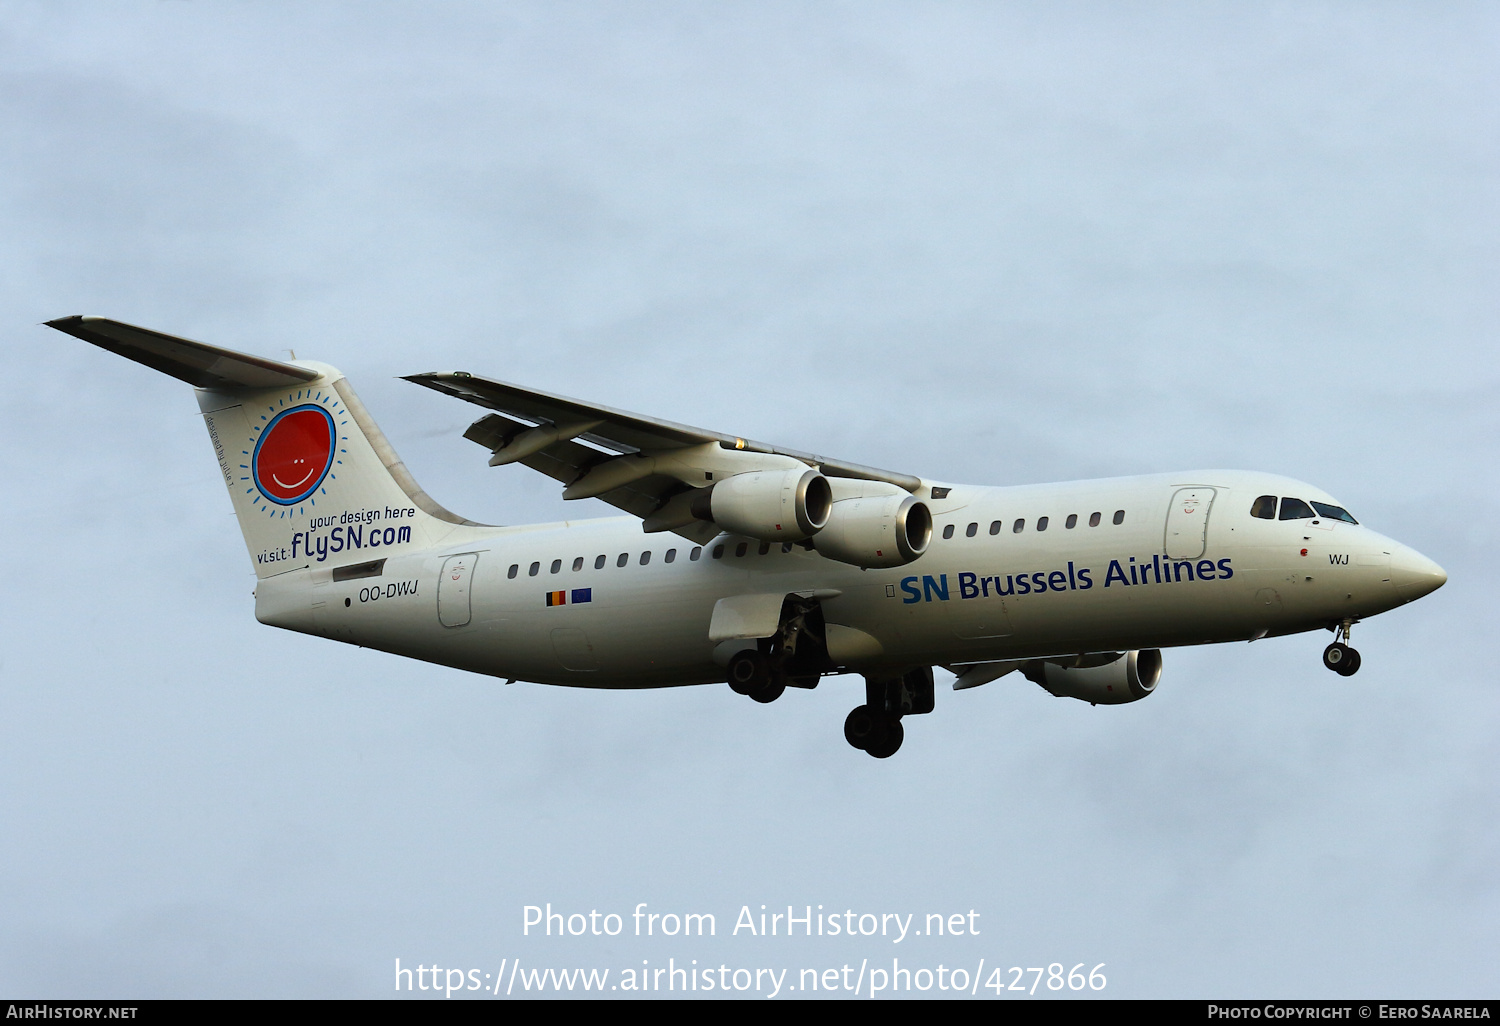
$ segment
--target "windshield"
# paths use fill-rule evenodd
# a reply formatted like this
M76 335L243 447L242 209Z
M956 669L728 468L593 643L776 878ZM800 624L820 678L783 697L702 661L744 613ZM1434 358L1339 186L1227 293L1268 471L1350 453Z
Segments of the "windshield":
M1279 520L1309 519L1315 516L1313 510L1301 499L1290 497L1282 497Z
M1359 523L1344 509L1334 505L1313 501L1311 506L1323 517L1353 524Z

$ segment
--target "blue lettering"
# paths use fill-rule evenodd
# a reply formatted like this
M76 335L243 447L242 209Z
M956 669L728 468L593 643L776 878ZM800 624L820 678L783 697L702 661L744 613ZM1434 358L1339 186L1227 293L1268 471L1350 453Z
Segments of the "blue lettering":
M948 584L946 574L942 574L939 581L928 575L924 575L922 579L925 600L929 602L933 600L933 595L936 594L940 600L945 601L949 600Z
M1009 575L1006 578L1006 586L1004 590L1001 589L1000 578L997 576L993 578L995 585L995 594L1002 597L1015 594L1015 587L1014 578Z
M411 537L411 528L408 526L403 526L398 529L397 540L400 543L405 543L410 541Z
M1180 582L1182 578L1182 572L1185 567L1190 582L1194 580L1194 571L1193 564L1189 561L1179 561L1174 563L1170 564L1171 578L1173 582Z
M302 540L302 536L300 532L292 534L292 547L291 558L296 559L298 547Z
M342 550L344 544L342 535L343 531L343 527L334 527L331 533L331 544L330 548L332 552L336 553Z
M1066 576L1063 571L1053 571L1048 574L1047 579L1049 587L1055 591L1065 590Z
M1109 587L1113 582L1117 581L1125 586L1129 586L1132 582L1127 579L1122 566L1118 560L1112 559L1108 568L1104 588Z
M1206 581L1215 579L1215 572L1214 563L1210 560L1205 560L1198 561L1197 568L1197 573L1198 579Z
M1077 572L1077 578L1079 582L1079 590L1089 590L1092 586L1092 582L1090 576L1091 572L1089 568L1080 568Z
M1233 577L1233 571L1230 566L1230 558L1227 557L1218 561L1217 565L1219 570L1221 580L1227 580Z
M347 534L349 544L349 548L354 549L363 547L363 527L357 527L350 525Z
M1030 594L1031 586L1030 580L1026 574L1020 574L1015 576L1015 594L1020 595Z
M326 560L328 553L328 537L320 535L316 538L317 546L317 561L322 562Z
M977 574L970 572L961 572L958 576L960 588L960 595L962 599L970 599L978 597L980 592L977 582Z
M1031 575L1034 590L1038 593L1044 593L1047 589L1047 585L1044 572L1036 572Z
M916 586L918 578L913 576L905 578L900 581L900 587L905 595L902 600L903 604L912 604L921 600L921 593Z

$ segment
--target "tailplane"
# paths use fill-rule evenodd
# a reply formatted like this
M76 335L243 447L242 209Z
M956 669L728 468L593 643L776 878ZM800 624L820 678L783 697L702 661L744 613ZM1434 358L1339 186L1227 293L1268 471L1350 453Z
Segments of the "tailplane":
M50 321L48 325L194 385L220 471L231 497L256 574L260 579L306 566L339 566L435 545L461 526L479 526L444 509L417 486L342 374L334 366L308 361L282 363L101 318L76 316Z

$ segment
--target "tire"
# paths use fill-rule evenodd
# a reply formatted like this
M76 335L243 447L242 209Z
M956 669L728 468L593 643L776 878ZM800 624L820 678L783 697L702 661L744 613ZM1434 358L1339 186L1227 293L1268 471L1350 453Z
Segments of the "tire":
M1331 643L1325 650L1322 657L1324 666L1331 671L1344 673L1343 667L1347 665L1354 650L1339 642Z
M786 691L786 684L784 679L773 678L768 681L751 689L748 694L753 701L764 704L768 704L778 699Z
M859 750L867 750L872 745L883 741L887 732L885 719L874 714L867 705L861 705L852 710L846 718L844 729L846 741L853 747Z
M760 653L746 650L736 654L728 665L728 684L734 692L741 695L751 695L757 688L765 685L770 679L769 667L764 657Z
M888 758L896 753L901 746L904 739L904 729L899 719L889 723L885 738L878 744L873 744L866 748L867 754L878 759Z
M1361 660L1358 650L1348 649L1347 654L1342 664L1338 667L1336 672L1343 676L1348 677L1352 676L1359 671Z

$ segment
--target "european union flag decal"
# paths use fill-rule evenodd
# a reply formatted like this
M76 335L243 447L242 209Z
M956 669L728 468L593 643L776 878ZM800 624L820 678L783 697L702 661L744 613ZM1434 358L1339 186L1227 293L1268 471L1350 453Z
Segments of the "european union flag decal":
M591 588L585 588L581 589L573 589L571 593L571 600L573 604L587 603L591 602Z

